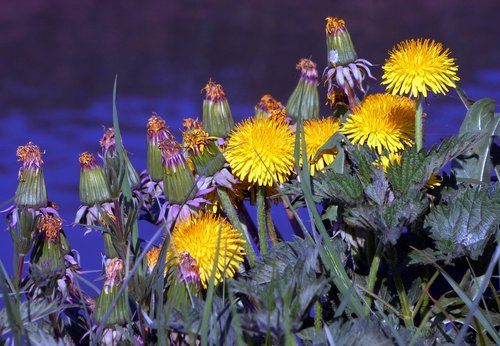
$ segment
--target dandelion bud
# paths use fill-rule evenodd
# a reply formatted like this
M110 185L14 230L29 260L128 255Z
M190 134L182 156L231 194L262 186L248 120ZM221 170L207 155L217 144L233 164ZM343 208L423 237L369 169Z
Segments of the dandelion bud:
M185 158L181 152L181 146L173 140L165 140L160 143L159 146L162 152L162 158L165 171L164 186L164 193L166 200L174 204L181 204L187 199L192 198L195 194L196 190L194 177Z
M106 175L111 192L114 197L118 197L120 190L120 161L118 153L116 150L115 135L113 128L107 128L100 142L103 152L102 156L104 161L104 166ZM125 173L132 190L138 189L141 184L139 175L128 158L126 151L124 151L124 173Z
M221 85L215 83L210 80L203 89L206 93L205 99L203 102L203 116L202 121L204 130L208 132L212 136L226 138L234 125L234 123L227 99Z
M328 56L327 56L329 65L333 66L338 65L346 65L353 62L358 58L349 33L346 27L344 20L332 17L326 17L326 39Z
M341 89L348 99L349 108L353 109L357 105L356 88L364 93L366 92L362 83L366 76L375 79L371 74L370 67L373 66L370 62L364 59L358 59L348 31L345 25L345 21L341 19L330 17L326 17L326 34L328 57L328 66L325 70L323 75L325 84L328 84L327 99L332 108L336 106L336 90Z
M17 216L18 237L17 238L19 247L17 249L21 255L27 254L31 248L32 244L32 236L36 226L36 217L33 211L26 208L18 209Z
M287 115L296 122L300 118L307 120L310 119L317 119L319 116L319 99L317 87L318 83L318 74L315 63L308 59L301 59L296 67L301 73L299 81L295 89L289 99L286 106L287 110Z
M97 324L101 323L107 311L117 294L122 284L124 276L124 265L122 260L118 258L112 258L107 261L106 266L106 279L100 294L97 299L96 304L96 308L94 311L94 318ZM105 325L110 327L116 325L126 325L130 319L131 314L129 305L126 299L126 294L121 294L115 306L112 308L111 313Z
M81 154L79 159L81 167L80 178L80 197L82 205L92 206L96 204L100 204L111 200L111 196L103 168L97 164L95 157L91 153L85 152Z
M23 146L19 146L16 153L19 161L23 162L18 174L19 182L15 196L14 201L15 207L20 207L39 208L47 205L47 197L44 179L43 170L40 166L44 163L41 157L41 153L38 146L33 144L34 143L30 142Z
M202 129L196 127L196 123L186 123L187 127L183 134L184 145L194 166L194 170L201 176L213 176L218 171L224 167L225 161L224 157L218 148L214 141L216 137L210 137L208 133Z
M164 177L164 168L162 162L162 156L161 151L158 145L162 141L168 139L172 139L173 137L171 133L168 129L163 119L154 112L149 119L147 125L147 170L152 180L156 182L162 181Z
M65 272L64 252L61 243L61 235L62 221L59 217L48 214L44 214L39 220L37 225L38 235L34 249L31 255L31 262L40 266L44 272L47 272L57 277L62 277Z

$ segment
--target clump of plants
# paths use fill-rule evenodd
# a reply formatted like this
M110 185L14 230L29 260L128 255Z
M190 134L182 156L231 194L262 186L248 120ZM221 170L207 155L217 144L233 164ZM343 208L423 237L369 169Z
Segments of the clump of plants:
M377 83L371 72L375 67L369 61L358 57L344 20L328 17L326 21L327 61L322 76L311 59L302 59L296 64L301 76L286 105L266 94L255 106L255 114L235 125L227 97L221 85L210 80L205 87L201 119L184 119L182 138L175 138L162 117L154 112L145 123L147 168L140 173L131 163L123 145L116 105L113 109L113 126L104 131L100 153L80 153L80 201L74 224L93 237L101 237L104 244L102 284L98 294L84 290L78 252L68 243L56 203L48 200L44 180L42 150L32 142L18 147L19 182L12 206L4 211L18 260L12 272L0 265L0 285L4 305L0 313L1 342L20 344L162 345L253 344L277 345L458 344L500 345L499 246L500 195L498 158L492 150L500 119L492 99L469 100L458 86L459 70L449 50L431 39L408 40L395 45L382 67L386 93L368 93L368 83ZM455 90L464 103L465 118L458 134L430 148L425 147L423 122L428 94L444 94ZM276 229L272 210L282 203L291 224L288 229ZM321 116L318 88L326 87L328 116ZM141 232L139 219L158 226L154 234ZM294 241L282 240L292 232Z

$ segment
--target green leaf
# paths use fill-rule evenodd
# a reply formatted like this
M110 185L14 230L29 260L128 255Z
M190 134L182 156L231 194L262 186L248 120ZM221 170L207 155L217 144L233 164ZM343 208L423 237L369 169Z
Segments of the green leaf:
M495 232L498 226L500 210L500 195L498 186L495 187L495 191L490 195L488 195L488 190L481 186L477 186L470 188L462 188L454 199L447 204L443 203L433 208L425 221L424 226L430 228L430 236L435 240L438 250L457 256L468 255L475 260L481 255L489 239Z
M454 136L448 139L443 140L438 146L434 145L429 151L428 156L428 162L426 168L426 176L430 177L434 173L436 173L445 167L448 162L460 155L466 155L466 153L471 151L482 139L482 135L478 133L465 132Z
M495 107L494 99L482 99L473 103L469 109L459 131L460 134L470 133L481 135L482 139L470 150L456 158L452 163L452 170L458 178L471 179L486 182L490 182L490 177L493 167L490 156L490 153L493 137L498 127L500 120L500 115L494 113Z
M404 151L401 158L401 162L399 164L396 160L387 167L387 174L389 181L393 188L394 193L398 196L404 195L411 190L420 190L424 185L428 178L426 174L426 167L427 161L424 151L417 152L415 148L409 148Z
M318 173L313 182L313 190L315 195L325 199L329 199L339 201L345 204L352 204L363 199L363 187L357 176L347 174L343 174L327 171L324 173Z
M397 344L397 340L400 340L407 345L410 334L402 330L397 331L398 335L393 335L387 326L373 318L374 319L366 319L350 320L344 323L338 322L327 325L321 331L316 331L314 327L308 328L301 332L299 335L304 345L310 346L323 345L366 346L380 345L381 346Z

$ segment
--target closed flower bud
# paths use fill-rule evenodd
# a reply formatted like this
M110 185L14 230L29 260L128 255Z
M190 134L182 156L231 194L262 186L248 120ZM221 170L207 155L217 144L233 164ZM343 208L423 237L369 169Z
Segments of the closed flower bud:
M18 174L19 182L15 195L14 202L16 207L20 207L39 208L47 205L47 197L42 166L41 153L38 146L30 142L23 146L19 146L16 153L19 161L23 162Z
M37 223L38 233L34 249L31 255L31 262L41 267L46 272L59 278L63 276L65 272L64 251L61 245L61 236L62 220L58 217L47 214L42 216L41 216Z
M318 74L315 63L308 59L301 59L296 67L300 72L300 79L295 89L289 99L286 106L288 116L296 122L300 118L306 120L319 118L319 99L317 87L318 85Z
M228 101L223 90L221 85L215 83L210 80L203 89L207 93L203 102L203 116L202 121L204 130L208 132L212 136L226 138L235 124L234 123Z
M104 161L104 167L109 186L113 197L118 197L120 190L120 173L121 169L119 156L116 150L115 135L113 128L107 128L100 142L103 152L102 156ZM139 175L131 163L125 150L124 151L124 173L125 173L132 190L138 189L141 184Z
M103 168L97 164L95 157L91 153L85 152L81 154L79 159L81 167L80 178L80 197L82 205L92 206L96 204L100 204L111 200L111 196Z
M184 146L194 166L196 173L202 176L213 176L218 171L224 167L225 161L224 157L218 148L214 140L217 138L212 137L205 131L197 126L198 122L185 122L186 128L183 134Z
M100 294L97 299L96 304L96 308L94 311L94 318L97 324L101 323L107 311L110 307L120 288L125 274L123 261L118 258L112 258L107 261L106 266L106 279ZM105 326L125 325L130 321L131 313L129 305L126 299L126 294L121 294L116 304L112 309L109 317L106 322Z
M162 154L159 145L161 141L174 138L169 130L168 130L164 120L154 112L147 122L147 170L151 178L155 182L163 181L164 175L164 168L162 162Z
M181 146L173 140L166 140L161 142L159 146L162 152L163 164L165 169L164 188L164 194L167 201L174 204L180 204L194 196L196 192L195 182L194 177L185 158L181 152Z

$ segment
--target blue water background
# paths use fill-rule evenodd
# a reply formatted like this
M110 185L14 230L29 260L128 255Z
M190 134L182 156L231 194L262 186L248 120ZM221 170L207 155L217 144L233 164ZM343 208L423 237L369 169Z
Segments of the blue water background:
M420 1L417 5L399 1L319 1L315 2L269 1L238 2L230 1L155 1L144 3L126 0L112 2L92 1L75 2L30 0L15 4L1 0L0 20L0 202L13 197L17 184L18 163L15 153L17 146L33 141L44 150L44 169L49 199L58 203L70 244L80 252L83 269L100 270L102 241L96 232L83 236L83 230L71 225L78 206L79 154L84 151L98 152L103 126L112 126L112 87L114 76L118 74L118 110L124 143L132 162L139 171L145 168L145 123L153 111L165 118L179 140L182 118L201 117L202 96L199 92L210 77L223 85L230 102L233 115L237 121L253 114L253 107L264 93L268 93L285 103L299 78L294 66L300 57L309 57L316 61L321 72L325 65L324 19L328 14L346 19L359 56L379 65L371 70L380 82L381 66L389 49L398 41L410 38L432 37L450 48L460 67L460 85L472 99L487 97L500 101L500 29L497 25L500 1ZM434 144L457 132L466 111L454 91L446 95L430 96L424 110L427 114L425 129L427 145ZM0 258L12 273L12 242L7 232L0 232ZM280 207L276 207L276 221L280 229L287 230L287 222ZM155 228L141 222L141 236L147 240ZM371 90L382 91L376 81L369 81ZM325 90L321 88L320 97L324 98ZM0 230L6 225L2 218Z

